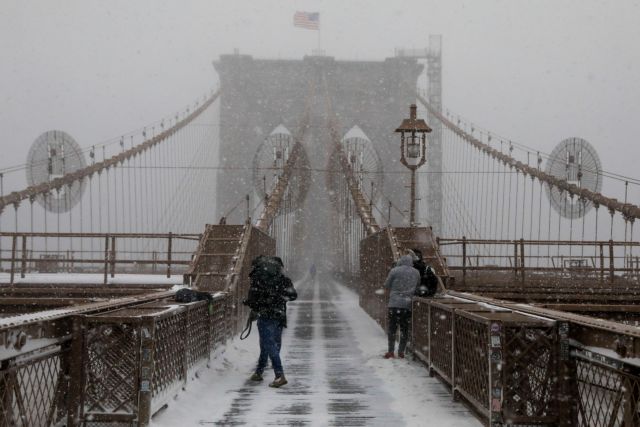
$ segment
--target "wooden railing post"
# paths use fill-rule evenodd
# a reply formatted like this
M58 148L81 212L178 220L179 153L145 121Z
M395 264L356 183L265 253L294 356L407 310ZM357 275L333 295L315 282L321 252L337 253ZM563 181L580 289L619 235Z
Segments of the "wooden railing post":
M520 252L521 266L520 264L521 270L521 279L523 283L525 279L525 263L524 244L524 240L522 237L520 240Z
M108 233L105 237L104 261L104 276L103 283L107 285L108 277L109 256L109 236Z
M464 285L466 278L466 271L467 247L466 236L463 236L462 241L462 276L463 280L462 281Z
M518 242L514 240L513 244L514 248L514 276L517 280L518 274Z
M14 284L15 266L16 259L17 241L17 235L13 235L12 240L11 264L10 273L10 284Z
M615 267L614 262L615 262L614 257L614 250L613 241L609 239L609 266L610 282L613 283L614 281L614 271Z
M452 401L459 401L459 393L456 388L456 366L455 362L456 358L456 351L457 341L456 337L457 333L456 324L456 312L453 308L450 313L451 319L451 356L450 362L451 366L450 377L451 381Z
M171 277L171 272L172 252L172 232L169 232L168 240L167 255L167 270L166 277L169 278Z
M116 237L112 235L111 240L111 255L110 259L111 269L111 278L115 278L115 273L116 253Z
M601 281L604 281L604 268L605 270L604 263L604 251L603 244L601 241L599 244L600 268L600 273Z
M22 253L21 274L21 278L25 278L26 273L27 245L27 236L23 234L22 239Z

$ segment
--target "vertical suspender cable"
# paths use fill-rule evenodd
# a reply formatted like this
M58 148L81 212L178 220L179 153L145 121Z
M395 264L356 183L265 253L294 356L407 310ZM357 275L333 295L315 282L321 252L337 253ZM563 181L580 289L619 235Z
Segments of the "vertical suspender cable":
M60 241L60 231L61 233L60 226L60 205L61 204L57 203L57 216L56 214L57 220L57 234L58 232L57 241L57 251L59 255L60 253L60 248L61 250ZM59 190L57 190L57 200L59 203Z
M539 202L538 211L538 229L537 240L540 241L541 237L541 232L542 226L541 222L542 210L542 199L543 185L543 181L540 180ZM536 254L537 259L536 266L539 267L540 253L540 244L539 244L535 247L537 247Z
M515 240L520 236L516 235L518 234L518 223L517 225L518 219L518 214L519 208L518 204L519 198L519 172L516 168L515 179L515 200L514 204L515 208L514 223L514 229L513 240Z
M574 203L574 197L575 196L571 195L570 212L570 217L569 238L569 243L570 241L569 248L569 258L573 257L572 256L572 248L573 228L573 219L574 211L573 213Z
M139 207L140 202L141 198L139 188L139 183L140 181L139 176L140 170L138 166L140 162L140 155L138 152L133 159L132 171L133 175L133 189L134 193L133 202L134 220L132 225L135 227L134 232L139 234L141 231L139 225L140 217L141 215ZM140 248L140 239L135 239L136 252L139 252ZM131 136L132 140L133 145L133 136ZM139 257L138 253L135 257Z
M0 197L4 197L4 174L0 172ZM3 258L2 253L2 239L0 236L0 270L2 270L2 263L1 259ZM1 211L0 209L0 232L2 232L2 216L4 212L3 208Z
M627 250L627 236L628 222L626 218L624 218L624 236L623 259L626 264ZM627 204L628 190L628 181L625 181L624 203L625 204Z
M638 263L637 260L634 260L633 255L634 242L633 241L633 235L634 223L635 219L632 217L630 220L630 252L629 257L631 261L631 263L632 273L636 273L638 267Z
M119 165L121 184L121 189L120 193L121 201L120 199L121 213L121 224L120 228L123 233L127 232L126 231L126 216L127 206L125 202L126 198L125 173L125 166L124 161L121 161ZM124 152L124 143L121 139L121 147ZM127 250L126 246L129 242L125 240L125 248L122 250Z
M79 204L79 213L80 219L79 223L80 233L83 234L84 232L84 228L83 219L84 215L83 209L84 199L80 197ZM80 258L84 258L84 239L82 236L79 240L80 248ZM80 183L82 187L85 183L86 178L81 178Z
M549 191L549 195L548 220L547 241L551 240L551 226L552 210L551 199L553 195L552 191L554 190L548 182L547 184ZM547 244L547 262L549 262L550 258L550 244Z
M149 166L148 162L149 158L149 150L147 149L144 153L144 170L145 192L145 214L146 220L145 229L146 233L154 230L150 230L151 225L150 217L150 213L151 209L149 205L149 196L150 198L149 189L149 172L150 172L148 168Z
M48 231L47 224L47 208L43 209L44 215L44 221L43 219L44 225L44 232L46 235ZM45 237L44 242L44 247L45 253L48 252L48 239L49 238ZM45 206L46 206L48 202L48 199L49 193L47 193L43 194Z
M529 237L528 235L529 240L533 240L533 220L534 198L534 177L532 174L531 179L531 193L529 211Z
M478 237L483 238L488 238L486 231L485 224L486 220L485 203L487 189L485 180L486 176L486 157L483 151L479 151L480 160L479 164L481 168L477 180L480 186L480 201L479 205L480 213L480 217L476 219L479 225L481 235Z
M112 230L111 226L110 217L110 204L111 206L110 199L110 185L109 174L110 168L107 168L105 177L106 181L106 193L107 198L106 203L107 221L106 230L108 232Z
M69 232L72 233L73 231L72 227L73 223L73 219L72 214L73 210L70 206L70 197L69 195L71 186L66 187L70 190L65 192L65 208L69 209ZM73 253L73 238L69 236L69 247L68 251L69 257L71 257Z
M557 242L558 240L557 249L557 254L560 259L560 248L561 246L559 242L561 239L561 227L562 217L561 212L566 212L566 204L567 200L563 190L561 193L561 196L564 201L564 205L563 208L558 211L558 229Z
M116 164L113 169L113 196L114 218L114 224L113 229L109 229L116 232L121 231L119 230L118 211L118 188L117 181L118 169L118 165Z
M497 176L498 173L496 169L497 162L495 158L496 157L492 157L491 166L491 185L492 189L491 194L491 201L490 205L492 208L492 217L493 221L490 221L490 239L497 239L497 223L498 201L498 194L499 180ZM494 256L495 258L497 247L493 247Z
M584 259L584 252L585 230L586 208L586 199L585 199L581 197L579 200L582 206L582 223L581 242L582 240L581 249L581 259Z
M133 213L132 196L132 186L133 186L131 166L131 158L126 159L127 177L127 211L128 215L127 226L127 232L131 234L133 231L132 217ZM135 239L129 239L128 245L129 257L131 259L133 259L133 247Z
M513 166L509 165L509 186L508 195L509 193L508 201L507 222L507 239L512 239L510 232L511 226L511 206L512 184L513 178L512 167Z

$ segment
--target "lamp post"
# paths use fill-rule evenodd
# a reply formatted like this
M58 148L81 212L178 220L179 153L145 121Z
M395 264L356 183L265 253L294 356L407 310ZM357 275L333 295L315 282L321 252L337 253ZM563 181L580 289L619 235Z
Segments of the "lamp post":
M410 105L410 118L404 119L401 125L394 131L401 134L401 163L407 167L411 172L410 201L410 226L415 226L415 210L416 192L415 171L426 162L426 133L433 131L423 119L417 119L417 108L415 104Z

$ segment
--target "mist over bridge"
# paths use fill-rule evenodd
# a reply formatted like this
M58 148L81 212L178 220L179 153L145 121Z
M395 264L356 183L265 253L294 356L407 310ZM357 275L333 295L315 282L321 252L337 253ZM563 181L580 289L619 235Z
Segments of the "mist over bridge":
M74 155L88 157L85 167L67 170L71 154L58 133L46 138L46 156L13 174L44 167L48 180L1 195L0 258L7 285L3 287L2 413L6 424L34 425L119 423L144 425L186 385L197 370L234 339L248 314L240 302L246 296L251 259L260 254L278 254L299 280L313 261L323 266L323 280L298 282L306 298L295 308L299 326L289 342L293 346L335 345L338 352L349 344L347 328L334 330L328 311L350 324L335 295L348 298L344 283L354 288L361 309L384 327L386 303L379 290L390 266L405 249L419 248L442 279L438 298L414 300L412 351L417 359L488 424L631 425L638 422L637 327L637 247L633 227L639 207L607 196L585 185L591 175L629 186L614 174L582 163L588 151L583 144L568 145L560 160L507 140L442 109L438 48L425 54L428 80L427 94L415 85L423 67L419 59L403 56L367 63L337 61L329 57L307 57L300 61L259 60L243 55L222 56L215 64L222 85L177 114L103 145L82 148ZM418 173L420 225L409 221L408 173L400 163L398 140L392 134L415 101L431 127L426 164ZM344 398L345 388L335 387L328 425L385 424L377 404L394 396L380 393L381 382L353 378L349 384L365 396L357 402ZM177 304L173 299L176 283L215 293L214 303ZM292 404L269 419L292 424L313 421L322 410L313 406L297 412ZM324 375L327 384L349 371L327 353ZM558 161L577 175L549 175L546 166ZM299 387L326 383L301 369ZM218 424L248 421L230 408ZM473 420L471 413L458 403L447 415ZM353 358L367 364L367 349ZM260 398L244 412L258 411ZM559 204L546 194L560 194Z

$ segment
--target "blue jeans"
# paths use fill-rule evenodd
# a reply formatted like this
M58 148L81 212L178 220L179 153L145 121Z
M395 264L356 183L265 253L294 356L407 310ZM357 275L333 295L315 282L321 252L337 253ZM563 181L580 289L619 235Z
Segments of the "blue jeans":
M260 344L260 354L255 372L262 374L267 364L267 360L271 359L272 366L276 377L284 374L280 356L281 342L283 327L278 320L258 318L257 322Z

